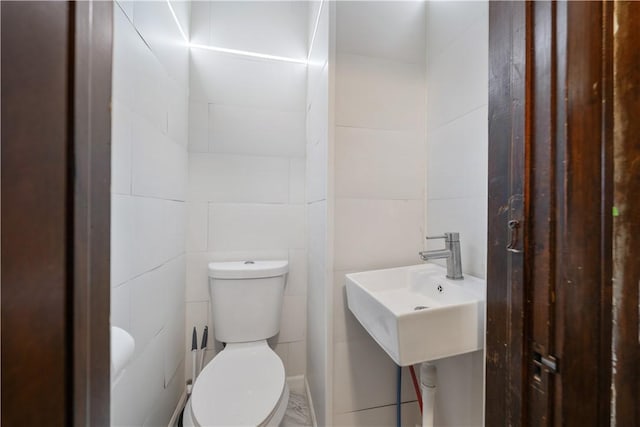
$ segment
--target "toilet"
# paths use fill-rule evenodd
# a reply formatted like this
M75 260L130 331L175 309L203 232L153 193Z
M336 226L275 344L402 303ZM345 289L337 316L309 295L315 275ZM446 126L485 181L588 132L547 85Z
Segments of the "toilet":
M195 382L191 395L184 412L184 426L195 427L222 426L278 426L284 416L289 398L289 390L286 384L284 366L277 354L268 346L267 339L279 333L282 304L288 267L288 261L246 261L242 262L215 262L209 264L209 284L215 339L227 345L204 368Z

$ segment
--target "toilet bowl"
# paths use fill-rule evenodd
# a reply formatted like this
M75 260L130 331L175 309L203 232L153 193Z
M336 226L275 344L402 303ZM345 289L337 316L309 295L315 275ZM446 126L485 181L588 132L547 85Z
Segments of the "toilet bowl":
M217 354L202 371L195 382L184 412L183 425L189 427L230 426L278 426L283 418L288 403L289 395L283 363L278 356L269 346L266 339L278 333L288 264L287 261L244 261L244 262L209 263L209 286L214 324L214 334L217 340L227 344L223 350Z
M283 417L289 397L289 391L286 384L284 367L281 360L268 345L266 341L248 343L230 344L206 366L196 380L191 397L185 411L185 426L203 427L208 426L278 426Z

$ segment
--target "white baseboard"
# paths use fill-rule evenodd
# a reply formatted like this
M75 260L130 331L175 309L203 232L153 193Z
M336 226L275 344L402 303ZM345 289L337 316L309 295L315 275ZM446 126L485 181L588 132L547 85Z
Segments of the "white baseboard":
M175 427L177 424L178 419L182 410L186 404L187 397L187 393L186 389L185 389L178 402L177 406L174 411L172 415L168 424L168 427Z

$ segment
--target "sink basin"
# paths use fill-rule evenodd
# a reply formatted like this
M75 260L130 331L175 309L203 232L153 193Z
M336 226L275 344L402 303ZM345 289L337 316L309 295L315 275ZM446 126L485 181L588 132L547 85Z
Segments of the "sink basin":
M468 275L462 280L450 280L446 278L446 269L433 263L420 265L346 274L346 287L348 307L367 331L398 365L405 366L457 355L482 349L484 344L484 317L485 281Z

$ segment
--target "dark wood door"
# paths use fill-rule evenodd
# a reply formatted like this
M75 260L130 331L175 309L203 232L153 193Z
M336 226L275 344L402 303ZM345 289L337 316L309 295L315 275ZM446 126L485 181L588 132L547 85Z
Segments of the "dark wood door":
M639 2L621 1L615 3L614 11L617 28L614 39L614 191L613 257L614 299L614 317L613 348L615 364L612 389L616 390L612 400L616 426L640 427L640 405L638 401L640 394L640 122L640 33L637 26L640 21L640 6Z
M525 135L527 100L526 78L528 74L527 45L530 41L528 20L530 6L523 2L506 2L498 4L490 3L489 60L489 110L488 219L487 282L486 415L486 426L520 425L523 411L524 370L525 360L524 312L525 307L523 257L525 244L523 231L525 190Z
M70 317L68 287L70 276L67 266L72 256L66 243L71 232L68 220L69 208L68 172L71 167L68 155L70 131L68 116L70 112L69 47L70 5L64 2L47 5L32 3L26 4L1 2L2 122L2 422L5 426L67 425L72 418L65 398L72 388L67 366L71 356ZM32 402L36 402L36 408L29 409Z
M1 44L2 232L1 245L2 265L1 338L2 426L105 426L109 424L110 363L109 358L109 269L110 129L112 6L111 2L0 2Z
M604 2L495 2L490 5L490 127L488 288L487 301L487 425L563 425L604 426L610 423L611 345L611 265L613 115L612 110L612 4Z

